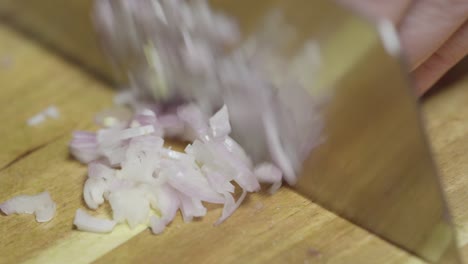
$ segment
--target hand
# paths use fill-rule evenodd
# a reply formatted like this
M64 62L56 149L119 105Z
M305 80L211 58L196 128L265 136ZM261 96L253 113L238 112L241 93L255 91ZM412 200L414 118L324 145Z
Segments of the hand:
M433 86L447 71L468 54L468 0L337 0L340 2L374 19L385 18L393 22L398 29L404 52L418 92L420 96Z

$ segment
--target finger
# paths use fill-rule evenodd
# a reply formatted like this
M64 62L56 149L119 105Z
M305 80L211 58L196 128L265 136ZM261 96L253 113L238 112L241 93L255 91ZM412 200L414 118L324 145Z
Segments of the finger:
M412 73L414 77L417 90L420 95L424 94L428 89L432 86L451 68L468 54L468 21L437 51L427 60Z
M388 19L395 24L398 24L401 20L404 14L414 0L391 0L393 1L385 0L336 0L340 3L358 12L363 14L368 17L372 19L378 20L384 18Z
M403 47L406 53L411 70L415 69L434 53L466 20L468 16L468 0L417 0L410 9L403 20L400 27L400 35Z

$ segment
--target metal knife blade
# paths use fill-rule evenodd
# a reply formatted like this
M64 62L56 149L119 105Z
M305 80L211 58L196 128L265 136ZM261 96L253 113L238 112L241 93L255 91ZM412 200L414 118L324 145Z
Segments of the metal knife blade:
M306 32L308 24L319 24L328 29L330 24L334 25L335 32L330 32L328 38L323 38L322 46L326 49L322 56L324 63L323 71L324 87L333 87L333 96L325 110L325 142L314 150L303 166L303 172L297 187L301 193L329 209L413 254L433 263L460 263L453 226L436 168L424 130L419 107L400 58L389 54L393 50L386 49L376 26L326 1L289 1L286 5L294 24ZM318 18L305 10L326 10L326 15ZM342 72L335 69L339 64L337 54L342 54ZM333 19L338 17L341 23Z

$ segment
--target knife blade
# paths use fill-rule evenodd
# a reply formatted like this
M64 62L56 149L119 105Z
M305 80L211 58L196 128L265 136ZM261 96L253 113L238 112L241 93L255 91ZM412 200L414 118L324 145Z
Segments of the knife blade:
M322 45L330 50L323 53L324 66L322 70L326 77L327 71L331 71L327 87L334 87L333 95L324 112L326 141L312 152L303 165L303 173L296 187L301 193L343 217L407 251L431 263L461 263L457 248L454 229L437 170L425 132L418 103L401 59L392 48L394 39L382 39L378 26L337 7L326 8L328 17L339 17L344 20L341 31L336 31L329 41L337 44ZM338 65L336 53L350 53L355 55L352 65L339 73L330 67ZM316 21L304 12L294 12L295 20L300 20L297 16L303 15L304 22L325 24L333 23L332 19ZM310 10L318 4L305 1L292 1L298 9ZM355 42L351 46L343 44Z

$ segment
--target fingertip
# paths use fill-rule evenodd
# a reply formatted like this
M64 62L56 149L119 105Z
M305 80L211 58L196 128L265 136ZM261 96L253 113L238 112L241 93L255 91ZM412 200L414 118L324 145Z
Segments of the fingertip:
M417 92L420 96L427 92L438 80L462 59L467 55L468 39L468 24L465 24L436 52L429 57L425 62L415 69L412 73Z
M419 77L415 77L415 81L414 84L416 92L416 94L420 97L424 96L426 92L428 92L432 86L432 85L428 84L430 85L426 84L429 83L423 79L422 81Z

